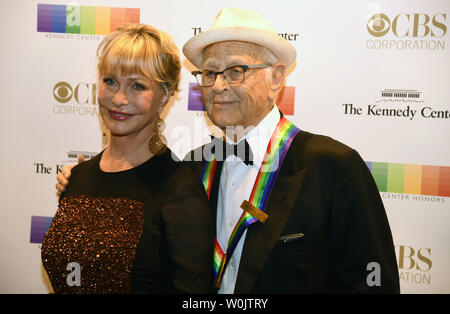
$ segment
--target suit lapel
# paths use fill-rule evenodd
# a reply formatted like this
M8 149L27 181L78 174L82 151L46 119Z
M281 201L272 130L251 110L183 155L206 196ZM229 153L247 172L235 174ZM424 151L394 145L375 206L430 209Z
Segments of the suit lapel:
M217 209L218 195L220 183L220 178L222 170L223 165L223 161L217 161L217 165L215 170L209 198L211 206L212 214L213 214L214 230L216 230L216 223ZM214 142L212 141L195 150L190 153L190 160L198 160L195 158L201 158L202 161L200 163L196 163L195 168L201 178L205 166L207 162L210 158L214 148Z
M266 261L279 238L290 215L291 211L302 185L303 179L306 169L302 169L289 174L281 171L278 177L268 201L266 213L270 216L264 224L257 222L251 225L248 229L239 266L239 270L235 287L235 293L241 294L250 293ZM289 160L285 160L283 166L289 165Z
M214 223L214 229L216 229L217 208L218 204L218 196L220 183L220 179L223 165L223 161L218 161L214 175L213 182L211 189L210 201L213 215Z

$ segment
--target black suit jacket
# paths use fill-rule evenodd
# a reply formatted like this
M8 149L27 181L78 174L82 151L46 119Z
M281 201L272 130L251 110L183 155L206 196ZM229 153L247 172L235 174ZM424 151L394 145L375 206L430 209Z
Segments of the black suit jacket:
M268 201L266 212L269 216L265 223L256 222L249 227L243 248L235 290L238 294L256 293L399 293L398 271L391 231L380 195L369 169L356 151L332 138L301 131L294 139L287 154ZM199 159L204 151L209 152L212 144L207 144L188 154L184 160L189 160L189 164L201 177L204 161ZM215 216L222 163L219 162L215 173L210 200ZM287 237L292 236L290 241L282 241Z

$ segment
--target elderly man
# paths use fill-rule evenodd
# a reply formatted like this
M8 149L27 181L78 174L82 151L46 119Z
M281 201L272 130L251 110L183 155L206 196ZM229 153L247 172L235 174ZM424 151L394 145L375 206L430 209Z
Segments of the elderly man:
M194 36L183 47L184 54L200 71L193 71L202 90L202 99L211 121L226 132L224 140L216 139L188 154L185 159L199 174L212 205L216 222L216 232L214 262L215 288L220 293L399 293L398 272L392 237L385 211L377 188L368 168L355 150L330 138L300 130L283 116L274 103L284 84L287 68L295 61L296 51L290 43L276 34L266 19L252 12L228 7L219 12L210 30ZM66 181L61 173L60 184Z
M216 156L227 150L214 141L188 154L187 158L202 178L216 215L216 237L214 263L215 283L220 293L295 293L299 292L336 293L354 292L399 293L398 273L392 237L385 211L374 181L367 167L356 151L330 138L301 131L282 116L274 103L284 83L287 69L295 60L296 52L290 43L276 34L267 20L251 11L230 8L220 11L210 30L193 37L183 47L184 55L202 71L193 71L202 89L202 98L208 115L214 124L225 130L227 143L244 143L240 147L250 147L252 161L245 160L244 154ZM200 155L206 160L197 161Z

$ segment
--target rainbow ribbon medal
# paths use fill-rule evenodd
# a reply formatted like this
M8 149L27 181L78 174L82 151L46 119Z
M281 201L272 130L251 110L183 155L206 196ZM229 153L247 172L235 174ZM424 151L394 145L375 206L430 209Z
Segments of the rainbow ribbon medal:
M217 161L212 153L210 161L207 161L204 166L202 173L202 181L206 192L209 200L214 176L217 165Z
M233 253L235 248L246 229L252 224L259 220L264 222L267 216L264 212L271 192L285 157L293 140L300 130L284 117L281 117L273 133L266 151L264 159L260 168L256 179L248 202L245 200L241 206L244 210L231 235L228 241L228 247L225 254L215 238L213 270L215 279L214 284L216 288L220 288L224 272ZM210 197L212 183L217 162L213 155L210 160L205 163L202 175L202 180L208 197ZM255 218L256 215L251 215L247 208L253 209L250 212L258 213L258 218Z

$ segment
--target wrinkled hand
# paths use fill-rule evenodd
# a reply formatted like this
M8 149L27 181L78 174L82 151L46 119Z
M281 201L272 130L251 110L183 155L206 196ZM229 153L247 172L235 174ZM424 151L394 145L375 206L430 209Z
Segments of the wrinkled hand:
M62 191L63 193L69 181L71 174L72 168L76 165L74 164L72 165L64 165L61 169L57 176L56 191L57 189L57 196L61 196ZM78 163L80 163L87 160L87 159L82 156L83 155L78 155Z

